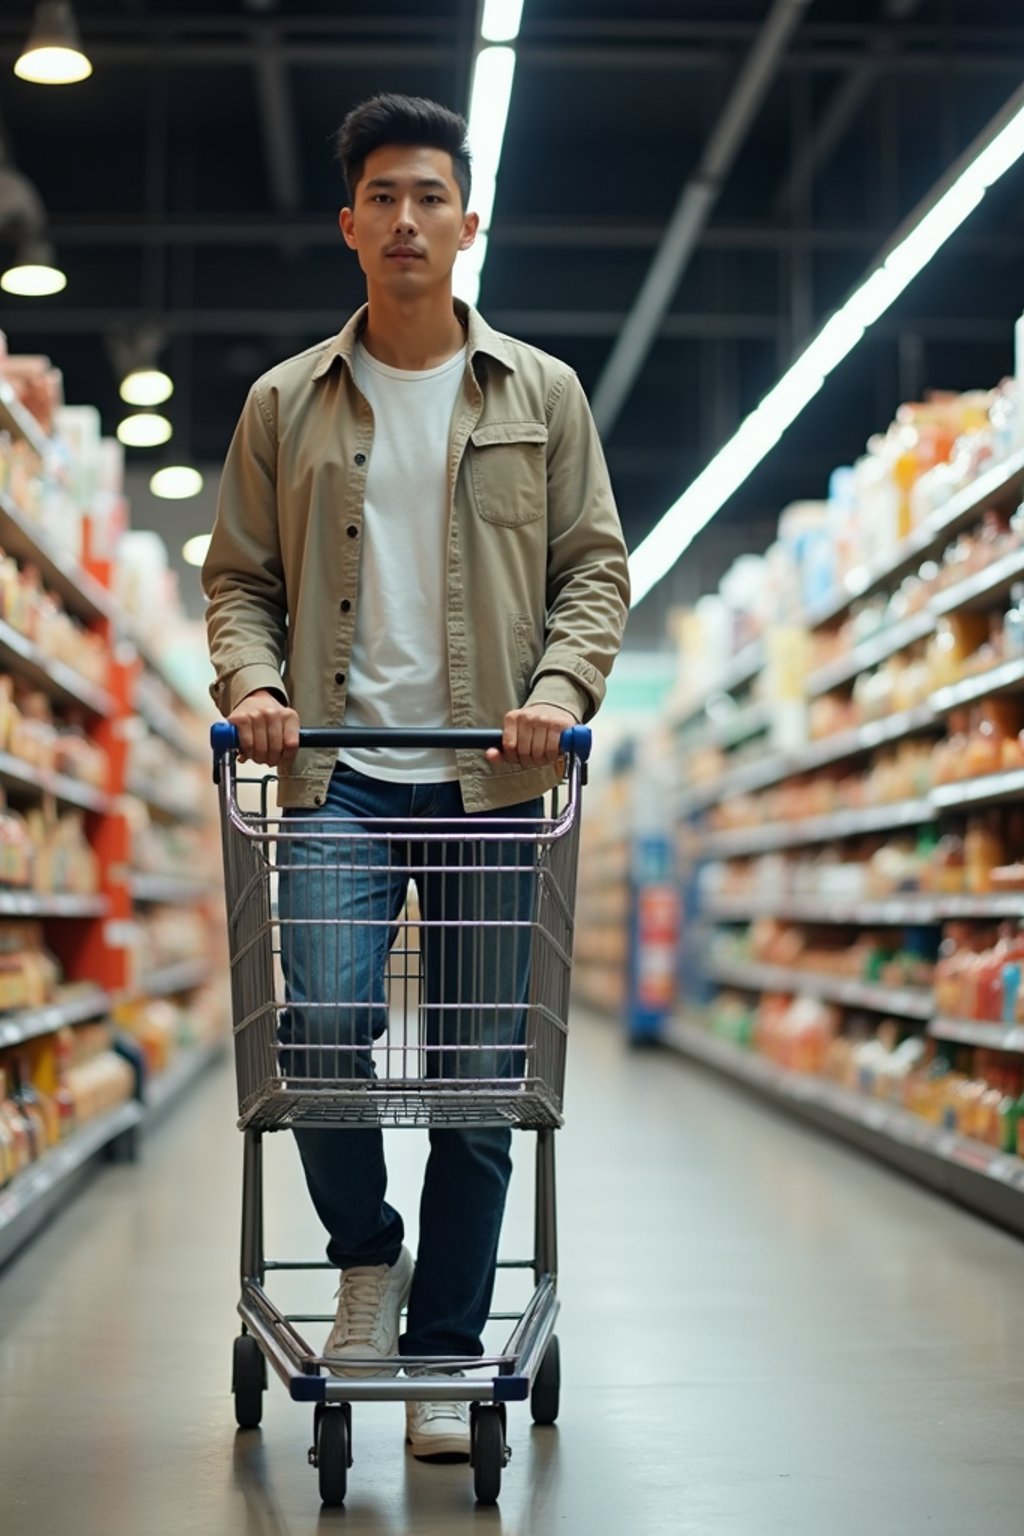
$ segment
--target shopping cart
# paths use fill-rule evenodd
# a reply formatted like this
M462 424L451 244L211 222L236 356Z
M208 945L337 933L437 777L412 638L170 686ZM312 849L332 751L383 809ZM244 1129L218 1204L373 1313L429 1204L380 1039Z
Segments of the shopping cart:
M537 821L501 815L458 822L358 820L290 812L282 819L271 806L272 773L239 777L235 727L221 722L211 732L221 811L240 1127L244 1132L240 1334L234 1344L233 1389L238 1426L259 1426L269 1361L295 1400L315 1404L311 1464L317 1468L322 1502L341 1505L352 1460L352 1403L383 1400L462 1401L470 1403L472 1469L477 1500L494 1504L508 1458L506 1404L529 1398L534 1422L552 1425L558 1414L560 1385L554 1130L561 1126L581 792L590 745L590 731L580 726L562 735L565 775ZM522 1311L490 1316L515 1325L502 1353L481 1358L397 1359L386 1364L414 1374L337 1376L297 1330L300 1323L330 1324L334 1316L283 1313L267 1293L268 1273L332 1269L328 1262L268 1260L264 1252L262 1134L294 1127L339 1127L356 1134L366 1127L509 1127L537 1132L533 1258L499 1264L499 1269L533 1271L534 1290ZM439 747L482 750L501 744L501 731L390 731L305 729L302 747ZM328 882L388 882L389 910L331 922ZM382 995L351 997L351 945L375 940L387 960ZM298 871L317 888L300 913L288 893ZM442 996L430 978L437 965L448 967ZM346 1361L348 1371L382 1369L378 1361ZM307 974L297 1003L293 983L302 958ZM431 897L419 911L417 891Z

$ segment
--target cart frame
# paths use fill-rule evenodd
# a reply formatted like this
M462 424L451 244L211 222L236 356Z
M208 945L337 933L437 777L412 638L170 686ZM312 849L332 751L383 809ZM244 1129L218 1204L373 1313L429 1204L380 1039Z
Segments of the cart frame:
M456 1401L470 1404L472 1461L478 1500L493 1504L500 1493L501 1473L511 1454L506 1437L506 1404L530 1399L536 1423L554 1423L558 1410L560 1367L555 1327L559 1311L556 1178L554 1132L561 1122L561 1079L540 1096L521 1092L530 1085L512 1080L487 1098L476 1093L468 1118L450 1119L453 1094L434 1090L424 1095L424 1116L404 1121L392 1106L395 1084L385 1084L381 1102L391 1118L368 1116L374 1085L339 1084L330 1097L331 1119L309 1121L308 1096L293 1095L298 1123L328 1124L357 1133L360 1125L497 1124L536 1131L533 1256L498 1263L498 1271L532 1271L533 1291L521 1313L492 1312L488 1322L506 1321L515 1325L501 1353L477 1357L346 1360L347 1376L332 1375L329 1362L305 1341L299 1324L332 1324L334 1315L283 1313L267 1291L268 1275L305 1271L338 1271L329 1261L271 1259L266 1256L263 1165L263 1135L292 1126L281 1106L288 1097L286 1084L271 1085L256 1101L243 1091L240 1037L251 1020L251 985L244 1010L233 984L234 1026L239 1073L240 1127L244 1133L239 1314L243 1327L235 1343L233 1385L237 1421L243 1429L260 1424L268 1361L294 1401L314 1404L314 1441L309 1460L319 1469L321 1498L328 1504L343 1503L352 1459L351 1404L372 1401ZM219 788L233 982L239 958L234 940L233 909L241 894L233 889L231 839L270 839L266 792L274 774L262 775L260 814L242 812L237 801L237 734L230 724L213 726L214 776ZM501 731L371 732L341 729L302 731L302 746L430 745L462 748L500 746ZM568 796L564 810L542 824L548 837L571 838L571 898L574 894L581 794L590 748L590 730L579 726L563 735ZM572 934L570 909L563 1003L566 1011ZM416 1096L417 1081L401 1084L406 1096ZM369 1374L383 1370L416 1374ZM272 927L268 887L266 911Z

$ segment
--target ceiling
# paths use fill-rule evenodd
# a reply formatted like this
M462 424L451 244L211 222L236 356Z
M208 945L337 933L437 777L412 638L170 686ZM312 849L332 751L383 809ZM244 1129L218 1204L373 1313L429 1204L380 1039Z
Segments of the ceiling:
M213 0L78 0L75 9L96 74L81 86L49 90L17 81L10 70L32 18L31 0L6 0L0 22L0 132L8 159L39 189L69 284L50 300L7 300L0 311L13 351L46 351L63 370L68 400L98 404L108 433L118 422L117 382L107 349L112 331L144 315L159 320L169 338L164 357L179 386L172 410L178 439L204 464L220 460L251 379L276 360L336 330L362 297L360 272L336 231L342 190L329 139L349 106L381 88L433 96L465 111L478 0ZM707 226L605 443L629 543L634 545L774 380L817 321L839 300L902 218L1024 79L1024 14L1017 0L810 0L737 152ZM669 217L771 8L765 0L527 0L481 307L491 322L568 359L592 392L635 298ZM878 326L637 615L636 635L657 636L666 602L711 584L736 552L764 546L778 512L790 500L823 495L830 468L853 457L903 400L929 386L956 388L991 384L1012 367L1012 325L1024 298L1024 170L1016 168ZM209 523L209 502L171 507L136 497L135 524L164 522L174 540Z

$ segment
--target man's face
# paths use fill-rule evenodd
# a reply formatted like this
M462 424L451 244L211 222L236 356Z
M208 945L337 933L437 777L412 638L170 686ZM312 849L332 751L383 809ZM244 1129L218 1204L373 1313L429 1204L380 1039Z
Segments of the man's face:
M446 151L414 146L385 146L370 153L354 195L354 206L342 210L339 223L348 246L356 252L369 284L378 285L399 296L413 297L448 279L458 252L471 246L479 223L476 215L463 212L461 194L453 176L451 156Z

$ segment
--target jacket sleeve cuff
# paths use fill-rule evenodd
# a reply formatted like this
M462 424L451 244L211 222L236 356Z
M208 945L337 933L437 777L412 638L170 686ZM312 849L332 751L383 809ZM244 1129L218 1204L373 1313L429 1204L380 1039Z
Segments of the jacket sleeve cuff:
M276 694L285 704L289 703L279 671L269 663L254 663L243 666L214 684L211 693L222 713L227 716L249 695L258 690L267 690Z
M591 701L588 694L565 674L550 672L538 678L526 702L528 706L546 704L563 709L572 714L579 724L583 721Z

